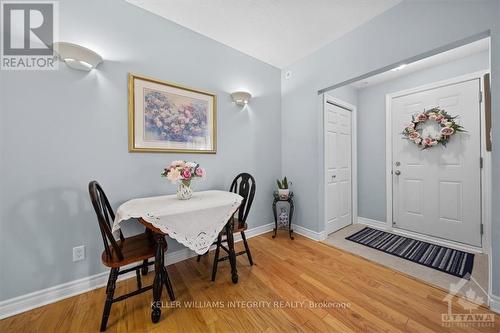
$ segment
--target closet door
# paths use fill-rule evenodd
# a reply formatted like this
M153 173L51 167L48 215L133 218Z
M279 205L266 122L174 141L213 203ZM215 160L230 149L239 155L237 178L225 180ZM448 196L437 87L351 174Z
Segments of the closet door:
M325 149L326 171L326 230L328 234L351 224L352 220L352 209L351 198L352 194L351 167L351 120L352 115L351 111L327 101L325 104Z

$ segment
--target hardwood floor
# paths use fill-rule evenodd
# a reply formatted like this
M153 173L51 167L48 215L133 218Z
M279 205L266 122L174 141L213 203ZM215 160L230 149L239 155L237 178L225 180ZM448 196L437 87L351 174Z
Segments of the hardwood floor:
M178 303L171 305L165 293L161 296L164 303L161 321L157 324L151 324L150 317L151 293L144 293L113 305L106 332L312 332L500 332L500 315L495 315L494 327L443 327L442 314L447 314L448 306L444 299L446 292L351 254L297 235L294 242L281 233L273 241L270 234L262 235L249 240L255 265L250 267L245 256L237 257L240 281L236 286L230 282L228 262L220 263L216 283L211 283L210 278L212 256L202 258L200 264L193 258L168 267ZM96 290L5 319L0 322L0 332L98 332L105 296L104 288ZM136 287L134 278L118 283L116 294L132 291ZM470 313L462 307L472 304L463 299L453 298L452 313ZM493 314L488 310L480 307L471 312ZM145 278L145 283L151 283L152 273Z

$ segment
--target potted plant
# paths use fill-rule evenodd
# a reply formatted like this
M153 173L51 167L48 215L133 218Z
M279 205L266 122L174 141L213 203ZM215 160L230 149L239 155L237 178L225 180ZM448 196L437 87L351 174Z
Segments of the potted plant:
M284 198L288 198L289 194L289 183L287 178L286 176L281 180L277 180L278 189L278 193L280 197ZM290 183L291 185L291 182Z

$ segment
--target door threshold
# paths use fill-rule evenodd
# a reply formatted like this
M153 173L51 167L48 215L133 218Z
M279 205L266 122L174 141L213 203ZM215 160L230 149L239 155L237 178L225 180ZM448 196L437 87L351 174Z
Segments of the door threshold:
M415 232L396 227L392 227L391 230L394 233L399 235L406 236L417 239L418 240L430 242L439 245L445 246L454 249L471 252L478 253L484 253L484 250L480 247L475 246L461 243L436 237Z

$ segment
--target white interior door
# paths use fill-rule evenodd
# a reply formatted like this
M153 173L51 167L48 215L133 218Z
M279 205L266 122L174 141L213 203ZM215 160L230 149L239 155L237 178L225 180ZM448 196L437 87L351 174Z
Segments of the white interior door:
M480 158L481 154L480 139L480 79L475 79L393 98L392 102L393 166L393 223L395 227L475 246L481 246L481 191ZM450 114L458 117L458 121L468 133L457 133L452 137L446 147L440 145L424 150L408 140L402 139L401 131L410 121L412 115L437 106L444 109Z
M351 194L351 121L352 112L342 107L326 102L325 105L325 134L326 194L326 214L327 218L326 229L327 233L331 233L352 223Z

